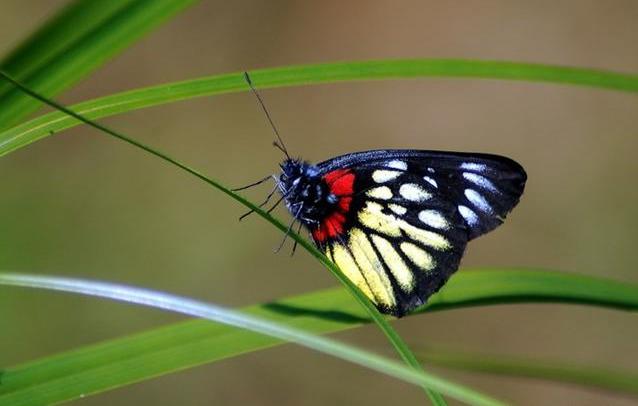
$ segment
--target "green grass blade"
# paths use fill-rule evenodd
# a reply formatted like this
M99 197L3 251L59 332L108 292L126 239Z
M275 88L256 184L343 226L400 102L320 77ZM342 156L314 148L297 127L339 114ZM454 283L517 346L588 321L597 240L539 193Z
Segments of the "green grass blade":
M423 371L421 365L400 336L388 323L366 296L343 274L340 269L311 243L304 239L277 220L264 210L224 186L219 182L210 178L161 152L137 141L127 136L88 119L26 87L0 70L0 76L12 83L18 88L35 99L39 100L80 121L113 137L130 144L156 157L161 159L194 176L246 206L278 228L293 239L322 263L350 292L360 305L364 307L373 320L395 348L405 363L411 366L416 370ZM425 392L433 404L440 406L446 406L445 400L437 393L424 386Z
M57 17L46 28L27 41L22 49L16 50L2 65L7 67L7 71L17 74L30 87L46 95L54 95L74 84L160 24L197 0L124 0L98 1L88 0L80 2ZM0 96L0 128L6 128L16 123L39 107L40 103L12 89ZM70 37L66 36L78 26L79 31ZM61 38L69 38L68 42Z
M265 88L359 80L413 78L437 77L518 80L582 86L638 93L638 75L587 69L523 63L490 61L421 59L410 60L348 62L316 65L292 66L251 71L251 77L257 88ZM242 73L233 73L149 87L116 94L88 101L72 106L73 110L91 119L104 117L161 104L198 97L248 90ZM0 133L0 156L25 146L41 138L79 124L78 120L59 112L53 112L4 131Z
M620 371L616 369L596 367L546 360L541 360L517 357L466 353L454 351L427 350L419 354L419 358L428 363L460 370L482 372L499 375L533 378L579 385L589 388L602 389L609 391L626 393L638 397L638 371Z
M310 349L351 362L412 384L430 387L466 403L477 405L504 405L497 400L463 386L450 382L431 374L409 368L399 363L343 343L312 334L278 323L236 311L186 298L155 291L108 283L66 278L19 274L0 273L0 284L76 293L162 309L208 320L286 341L292 342ZM95 386L78 394L75 386L83 384L80 376L76 375L74 385L66 386L54 380L48 385L38 385L36 393L25 396L24 392L3 393L0 397L0 405L31 405L52 404L76 398L81 394L85 395L95 393L102 384L94 381ZM109 375L101 377L102 382L117 378ZM145 365L138 365L139 369Z
M145 380L157 376L267 348L282 344L281 340L230 327L199 320L192 320L93 345L7 369L0 376L0 405L8 394L18 393L23 397L36 396L40 388L56 385L74 388L77 394L91 389L101 391ZM441 291L432 296L428 304L418 311L437 311L491 304L532 303L569 303L606 307L612 309L638 311L638 285L554 271L527 269L463 270L455 274ZM270 303L242 308L244 313L271 320L315 334L325 334L353 328L370 322L369 316L352 298L350 294L339 287L297 296ZM110 381L101 380L105 376L117 377Z
M500 268L500 270L480 269L475 272L465 272L462 277L453 278L453 289L445 289L428 301L428 305L420 310L441 310L451 307L476 305L524 303L571 303L611 308L621 310L638 311L638 285L571 273L533 269L523 270L515 268Z
M16 48L0 61L0 69L10 72L17 78L24 81L28 76L45 66L49 62L60 56L67 48L94 29L102 24L116 13L137 0L94 0L90 1L82 0L75 0L63 8ZM0 100L9 91L14 88L8 83L0 83Z

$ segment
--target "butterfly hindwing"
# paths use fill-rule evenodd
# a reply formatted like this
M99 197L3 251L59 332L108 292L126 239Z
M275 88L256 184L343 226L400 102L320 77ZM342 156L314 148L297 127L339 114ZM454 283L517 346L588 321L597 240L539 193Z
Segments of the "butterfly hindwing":
M457 268L468 241L498 226L518 201L525 183L525 173L519 165L509 159L492 155L396 150L380 150L345 155L316 165L331 189L339 198L339 208L313 234L316 243L383 312L400 316L425 302L429 296L438 290Z

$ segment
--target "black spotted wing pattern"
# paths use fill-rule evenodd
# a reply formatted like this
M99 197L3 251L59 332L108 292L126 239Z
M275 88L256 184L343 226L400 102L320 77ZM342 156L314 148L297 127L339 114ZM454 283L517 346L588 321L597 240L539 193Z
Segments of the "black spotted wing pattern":
M494 155L444 152L401 150L378 150L345 155L317 164L323 174L346 170L355 175L350 205L343 227L343 235L318 244L325 252L344 272L383 312L401 316L425 302L427 298L438 290L457 269L468 241L497 227L518 202L525 184L526 176L522 167L510 159Z

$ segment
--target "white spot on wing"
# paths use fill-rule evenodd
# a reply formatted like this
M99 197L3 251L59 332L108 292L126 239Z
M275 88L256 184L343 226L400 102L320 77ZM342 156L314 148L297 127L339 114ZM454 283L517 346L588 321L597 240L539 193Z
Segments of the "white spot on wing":
M488 167L484 164L465 162L467 163L462 163L460 166L462 169L471 170L479 172L484 172L487 168Z
M412 183L402 184L399 190L400 195L404 198L408 200L416 202L420 202L429 199L431 196L427 191L420 186L416 184Z
M472 210L465 206L459 204L458 209L460 213L467 223L472 226L476 225L479 221L478 217L475 212L472 211Z
M429 226L434 228L441 229L449 229L449 223L442 214L435 210L421 210L418 215L420 221Z
M403 173L399 171L387 170L375 170L372 175L373 180L377 183L384 183L392 180L396 178L402 174Z
M382 200L388 200L392 198L392 192L390 188L386 186L382 186L371 189L366 194L370 197Z
M433 168L429 167L427 169L428 172L432 173L436 172L435 171Z
M480 175L473 173L468 172L464 172L463 177L467 180L485 189L489 190L493 192L498 192L498 190L490 180Z
M465 189L464 193L467 199L473 204L480 210L487 213L491 213L493 212L492 208L484 197L478 192L472 189Z
M391 211L398 215L402 216L403 215L407 212L407 209L405 207L395 204L389 204L388 207Z
M403 161L397 160L391 160L393 161L389 161L386 165L388 167L401 170L407 170L407 163Z
M432 178L427 176L425 176L422 178L436 188L438 188L438 185L436 181Z

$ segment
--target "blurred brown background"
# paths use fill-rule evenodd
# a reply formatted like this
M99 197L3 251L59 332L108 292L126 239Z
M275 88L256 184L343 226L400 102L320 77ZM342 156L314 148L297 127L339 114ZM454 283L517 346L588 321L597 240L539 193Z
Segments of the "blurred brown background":
M291 152L313 161L352 151L387 147L495 152L513 157L526 167L530 179L524 198L504 227L470 244L463 266L536 266L638 283L637 264L638 98L633 94L564 86L461 79L426 79L351 83L271 90L262 92ZM335 285L334 278L307 255L272 254L282 235L258 217L237 223L244 208L178 170L83 126L49 138L0 159L3 189L0 201L0 269L103 279L146 286L231 306L248 305ZM471 1L233 2L204 0L139 42L59 99L71 103L133 88L213 74L289 64L388 58L453 57L528 61L638 72L638 3L634 1ZM175 374L79 401L77 405L144 404L169 405L239 404L290 405L424 403L419 389L293 346L283 346ZM635 314L570 305L513 305L427 314L398 321L394 325L413 346L437 345L453 349L559 359L611 367L638 369L638 321ZM110 118L103 122L165 151L229 185L243 185L275 171L282 155L269 145L273 136L252 95L242 93L177 103ZM0 289L0 367L177 321L178 317L156 311L74 296L5 288ZM623 405L636 404L629 398L565 385L438 371L518 404ZM4 54L67 2L59 0L3 0L0 13L0 54ZM394 354L374 326L336 336L390 356ZM256 201L266 193L266 187L248 193Z

